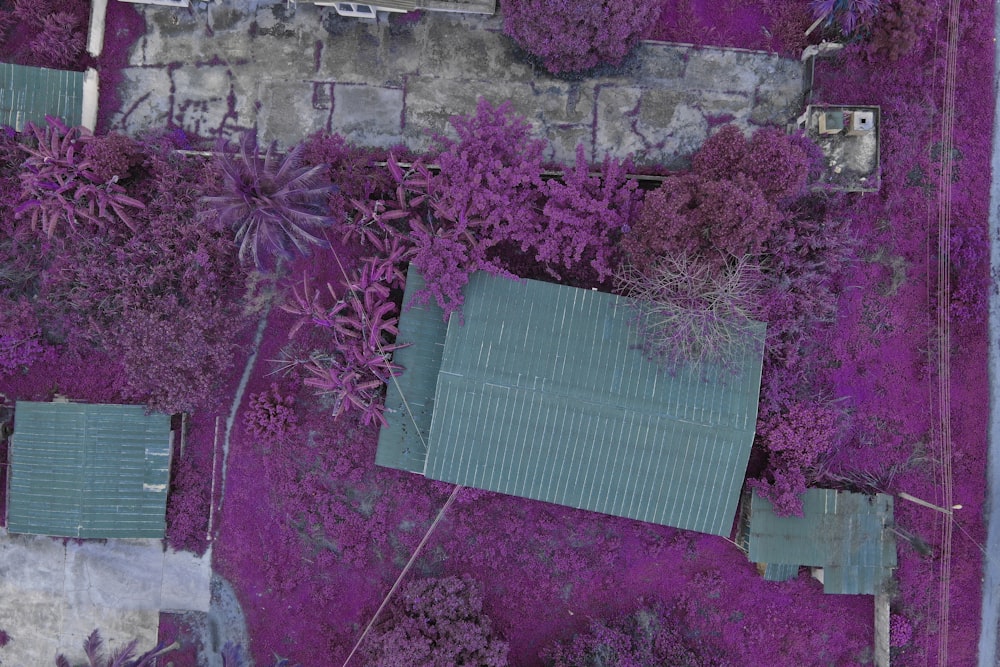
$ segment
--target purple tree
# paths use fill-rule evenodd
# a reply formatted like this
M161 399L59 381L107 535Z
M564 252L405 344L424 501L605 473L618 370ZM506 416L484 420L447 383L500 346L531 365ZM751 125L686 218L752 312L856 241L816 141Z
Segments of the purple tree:
M718 649L703 642L697 643L686 637L681 611L657 604L649 608L643 608L631 614L611 620L594 620L587 631L578 633L569 640L555 643L542 651L542 657L548 667L573 667L607 665L638 667L704 667L723 664Z
M599 281L603 281L613 273L615 262L613 255L622 230L627 228L639 209L641 198L636 182L625 177L632 166L630 161L622 162L606 157L600 175L591 174L584 156L583 145L578 145L575 167L566 171L563 178L547 180L542 189L545 199L537 235L532 244L536 251L536 260L547 265L556 272L573 269L584 261L595 272Z
M327 195L336 187L326 179L325 165L301 166L301 144L280 157L274 142L260 158L255 130L242 134L237 150L223 146L217 163L222 173L222 190L216 194L204 197L202 202L217 212L220 223L233 229L241 261L250 258L259 269L265 267L273 254L286 259L292 257L292 248L306 255L311 244L327 248L329 242L318 236L331 222L327 206Z
M778 516L802 516L801 494L806 490L810 477L821 457L835 447L841 429L839 413L823 404L795 402L783 412L766 416L758 426L759 437L768 453L768 465L762 479L750 480L750 485L759 491L761 495L771 501Z
M51 238L63 224L75 231L83 221L102 229L116 218L134 231L136 227L129 208L143 209L145 204L126 193L115 177L105 180L84 153L84 146L93 137L87 128L78 127L70 128L56 118L47 117L47 127L43 129L29 122L28 130L35 141L21 146L28 155L21 170L22 202L15 210L16 218L29 216L33 228L38 229Z
M473 579L466 575L462 577L453 576L440 579L424 579L409 584L391 604L388 617L373 633L369 650L369 664L381 667L457 667L507 667L508 644L495 635L489 617L484 614L482 595Z
M617 66L636 45L642 33L657 20L663 3L655 0L606 0L584 3L567 0L503 0L501 8L504 19L503 31L525 50L540 59L545 68L554 73L583 71L605 63Z

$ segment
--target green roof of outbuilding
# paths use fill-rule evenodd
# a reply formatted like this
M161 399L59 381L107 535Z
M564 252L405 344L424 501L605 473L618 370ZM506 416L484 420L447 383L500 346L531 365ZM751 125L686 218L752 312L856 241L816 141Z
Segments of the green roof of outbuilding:
M893 497L881 494L871 497L861 494L825 489L810 489L803 495L803 517L777 517L771 503L754 492L751 504L749 527L749 557L752 562L767 563L769 573L775 565L795 566L775 568L774 572L795 575L799 565L823 568L824 591L828 593L861 594L874 594L883 590L897 563L895 536L890 529L893 522Z
M165 530L165 512L169 481L171 442L169 416L161 414L146 414L141 406L70 403L43 403L19 401L15 407L15 430L11 440L7 522L9 532L85 538L162 538Z
M764 324L759 326L759 336L734 368L680 368L668 374L644 357L631 326L629 301L620 296L530 280L513 281L477 272L465 288L464 326L456 316L443 329L440 308L404 306L399 340L415 343L395 357L407 369L387 395L389 427L380 434L377 463L419 472L434 479L713 534L729 535L754 434L759 390ZM405 303L422 284L411 267Z
M80 72L23 66L0 62L0 125L8 125L21 132L29 121L44 127L46 115L62 118L68 126L81 125L83 107L84 73Z

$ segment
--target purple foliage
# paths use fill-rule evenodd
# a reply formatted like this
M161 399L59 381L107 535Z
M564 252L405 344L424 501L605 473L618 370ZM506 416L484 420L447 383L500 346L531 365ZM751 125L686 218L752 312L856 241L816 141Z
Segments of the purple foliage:
M617 66L637 44L641 34L657 21L663 3L658 0L604 0L600 2L580 2L573 0L502 0L501 10L504 20L503 31L528 52L539 58L546 69L553 73L583 71L605 63Z
M327 290L333 300L333 305L326 305L320 292L311 286L308 277L304 276L302 290L293 290L292 298L280 308L301 318L291 329L289 336L293 337L304 325L310 324L326 332L329 338L320 349L309 354L308 358L286 360L285 366L302 368L308 374L303 383L333 397L334 416L352 410L360 411L363 424L379 423L384 425L382 393L383 386L402 370L392 363L391 353L399 347L390 342L398 333L397 306L389 299L390 285L401 286L402 276L398 269L398 254L389 251L388 257L381 255L366 260L358 273L345 287L342 296L338 296L334 287L328 283Z
M750 480L750 485L759 491L761 495L771 501L778 516L802 516L801 495L806 489L810 476L822 456L835 448L841 428L839 412L817 403L792 403L784 413L765 415L758 424L758 433L769 454L769 466L764 480Z
M601 175L592 175L585 159L583 145L578 145L575 168L567 171L561 180L553 179L545 182L542 189L545 199L537 237L532 244L536 249L536 260L557 271L574 268L585 260L596 274L599 281L603 281L614 272L615 249L622 230L627 228L639 209L641 197L635 181L626 178L632 166L630 160L623 163L608 157L604 160Z
M557 643L543 650L542 657L550 667L574 667L604 665L651 667L667 665L674 667L705 667L722 664L716 651L704 646L698 647L686 637L682 611L658 604L650 608L645 608L628 615L610 621L594 620L587 631L576 634L571 640Z
M449 120L458 135L458 141L439 136L436 159L441 171L433 180L436 218L461 232L471 230L486 247L508 240L518 242L525 250L537 241L536 230L541 191L541 165L545 141L532 139L530 123L514 112L509 101L495 106L484 98L479 98L474 115L454 116Z
M0 647L3 647L9 644L12 639L8 633L4 630L0 629Z
M0 299L0 378L16 371L25 371L36 361L48 355L52 349L42 340L42 331L33 307L25 298L15 302Z
M330 223L327 206L327 195L336 188L326 177L324 165L302 166L301 156L302 145L297 146L284 156L280 156L274 142L260 158L255 130L242 134L238 149L222 146L218 165L223 175L221 188L218 193L203 198L204 204L217 213L220 224L233 228L241 261L251 258L258 268L265 267L273 254L288 260L292 257L292 247L302 254L308 254L310 244L327 248L328 242L319 236Z
M382 263L387 266L398 265L409 259L419 270L426 283L426 288L414 295L415 303L426 303L432 297L442 309L446 320L455 312L460 311L464 298L461 290L475 270L486 270L495 274L505 273L498 264L487 259L485 251L488 244L474 233L468 216L455 217L455 198L442 195L441 180L418 161L405 171L399 166L394 157L390 156L387 169L396 183L396 198L372 202L352 201L359 214L355 229L360 231L364 240L375 245L386 258ZM476 225L477 229L491 230L491 223L483 222Z
M330 214L334 221L340 223L345 222L353 210L351 200L369 201L376 193L392 191L392 183L386 170L376 165L376 151L352 145L340 135L321 133L313 134L303 142L301 157L304 166L326 165L328 179L337 186L329 195Z
M60 252L53 255L41 278L40 304L47 315L42 327L61 341L96 346L124 362L126 369L121 378L123 395L169 413L191 409L205 399L232 361L233 335L245 322L238 296L244 276L234 256L228 234L205 224L199 216L200 189L214 177L200 158L183 158L170 150L151 149L145 156L141 176L130 180L129 186L144 197L145 205L135 231L81 227Z
M85 50L91 2L87 0L60 0L56 2L49 0L0 0L0 60L20 64L82 71L93 61Z
M167 504L167 540L170 547L178 551L184 550L200 554L205 551L208 525L210 498L210 479L191 456L186 456L177 462L171 476L171 486Z
M810 0L814 16L817 20L821 20L826 26L834 26L846 37L869 28L879 10L880 0Z
M93 135L85 128L79 127L70 128L55 118L47 116L47 127L43 129L33 124L27 126L34 140L22 146L28 157L24 162L20 176L22 185L22 202L14 212L17 219L30 214L31 226L51 238L64 224L74 232L79 230L81 221L96 227L104 228L117 219L134 231L136 227L130 208L140 209L144 207L142 202L130 196L114 177L104 181L85 154L84 147Z
M295 398L294 394L283 395L277 382L272 384L269 390L251 394L249 398L249 405L244 417L244 424L249 434L258 442L268 448L275 442L279 443L296 431L297 417L294 410Z
M34 60L37 64L54 68L70 68L78 61L86 45L86 34L79 24L79 17L70 12L61 11L51 13L45 16L42 30L31 40L29 47L33 53Z
M390 605L388 619L372 634L369 652L373 664L383 667L410 667L417 664L426 667L454 667L458 665L475 665L479 667L505 667L508 663L508 644L497 637L492 628L491 621L483 612L482 596L476 583L469 575L461 577L452 576L441 579L425 579L410 583Z
M890 624L889 628L890 640L890 646L897 648L905 646L910 643L913 635L913 626L910 620L901 614L893 613L890 617Z
M918 44L930 44L934 42L932 35L941 12L942 3L919 0L882 0L879 11L871 26L871 35L866 54L870 60L877 62L886 59L896 61L912 52Z

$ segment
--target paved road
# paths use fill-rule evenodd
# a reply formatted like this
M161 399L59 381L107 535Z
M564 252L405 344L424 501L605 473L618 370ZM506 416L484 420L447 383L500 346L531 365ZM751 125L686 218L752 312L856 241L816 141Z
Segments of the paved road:
M113 127L131 133L174 124L203 136L229 135L256 124L261 138L287 146L320 129L334 130L360 145L391 146L402 142L419 151L428 144L428 131L445 131L450 115L472 112L480 94L497 103L508 99L551 143L553 160L573 161L577 143L584 143L591 160L636 153L638 163L677 164L702 144L711 128L727 120L744 127L785 123L801 112L802 64L767 53L652 43L643 44L628 67L620 73L574 81L559 80L530 67L500 32L500 18L427 13L414 24L364 22L339 17L330 10L302 3L289 11L284 0L226 0L220 4L197 3L190 12L152 5L138 6L148 25L125 68L122 110L111 119Z
M979 667L995 667L998 663L997 629L1000 622L1000 403L998 399L1000 395L1000 295L995 285L990 294L989 311L989 355L990 413L988 431L989 446L987 480L988 484L985 514L988 523L979 646ZM1000 263L1000 125L997 121L1000 117L1000 42L995 38L995 52L993 84L995 105L992 145L990 204L989 224L991 243L991 264L995 276ZM995 12L995 35L1000 39L1000 12Z

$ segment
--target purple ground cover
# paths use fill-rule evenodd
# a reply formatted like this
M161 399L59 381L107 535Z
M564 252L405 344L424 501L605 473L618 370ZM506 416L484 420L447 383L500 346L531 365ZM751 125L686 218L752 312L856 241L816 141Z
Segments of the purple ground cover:
M135 211L141 231L112 216L56 227L51 238L14 212L27 201L56 207L22 163L30 157L9 134L0 136L0 264L4 314L23 313L0 341L0 391L10 398L44 400L57 393L94 401L136 400L193 408L184 456L177 457L168 515L168 540L199 553L212 541L214 566L235 585L249 625L252 653L261 663L278 653L306 666L342 663L452 487L373 465L378 421L342 407L348 391L316 382L290 359L329 358L344 324L331 309L353 309L352 335L383 334L365 323L369 299L399 299L399 290L359 290L357 281L372 256L422 251L437 262L441 236L489 250L481 260L511 271L595 284L620 258L614 244L652 237L631 194L609 192L581 172L566 180L572 192L542 182L531 159L501 161L496 178L483 185L489 141L532 145L520 126L489 109L461 126L489 130L444 147L443 172L394 173L334 138L313 137L302 153L307 165L324 162L339 191L327 193L331 224L322 229L329 247L285 261L269 279L239 265L233 236L199 206L221 181L216 166L170 154L168 138L154 136L132 146L134 160L114 160L125 151L93 149L85 169L74 162L74 179L107 174L144 205ZM769 270L800 281L784 302L765 291L765 314L785 333L772 343L762 394L760 435L750 469L785 496L808 483L910 494L943 503L933 424L936 233L935 192L941 157L939 130L944 44L943 3L895 0L872 23L871 36L817 66L816 101L881 105L883 185L879 194L800 197L799 179L772 193L739 171L733 142L715 141L689 174L673 177L679 191L726 196L761 215L752 242L778 259ZM465 488L431 537L407 580L468 575L478 584L491 629L510 644L510 665L543 665L584 649L600 632L625 653L643 650L633 620L652 609L675 625L664 641L723 665L863 664L871 659L873 607L870 597L828 595L804 572L792 582L768 583L728 540ZM974 664L979 611L985 450L988 141L991 124L992 7L979 1L963 7L952 198L952 404L954 501L963 505L952 545L947 665ZM942 515L900 500L896 505L900 561L893 603L893 663L915 665L936 662L942 634L939 598ZM668 0L650 37L796 53L813 18L807 3ZM267 330L232 430L225 497L211 491L222 458L217 446L252 338L251 323L270 302ZM690 220L707 214L689 201L671 212L672 251L690 246ZM317 310L290 308L304 278L330 298ZM562 255L540 244L552 232L579 243L579 252ZM442 295L470 268L462 263L441 264ZM530 212L548 203L565 225L546 231ZM829 447L802 448L803 435L820 428ZM696 240L718 249L741 240L731 233ZM514 229L502 224L504 200L523 214ZM610 217L604 230L586 223L594 211ZM170 346L179 331L197 355ZM175 665L194 664L189 647L174 655ZM775 136L761 147L793 155ZM148 335L146 320L162 325L169 335ZM858 241L849 248L837 245L845 232ZM662 210L673 200L647 195ZM366 387L368 404L378 399L378 388ZM804 299L822 290L824 304ZM167 623L185 638L183 623Z

